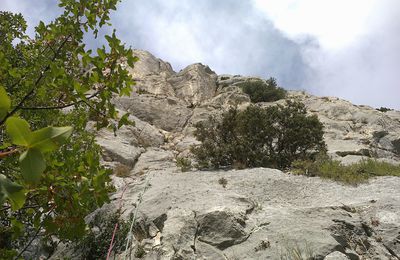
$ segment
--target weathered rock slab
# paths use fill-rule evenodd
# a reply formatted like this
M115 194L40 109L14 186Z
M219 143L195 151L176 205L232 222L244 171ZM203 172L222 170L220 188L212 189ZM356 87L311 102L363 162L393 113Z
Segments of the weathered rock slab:
M161 247L164 252L160 259L172 259L179 256L183 259L200 259L212 255L218 259L221 255L230 258L237 256L241 259L277 259L289 247L298 247L305 252L307 247L319 260L335 251L340 251L350 258L356 253L365 258L378 256L382 259L392 259L388 247L395 255L400 253L398 247L395 243L400 229L398 218L400 203L400 177L379 177L357 187L347 186L317 178L289 175L278 170L266 169L259 169L206 172L197 171L182 173L165 168L149 173L149 188L143 195L143 201L139 210L147 221L153 221L163 215L167 216L162 231ZM126 204L136 200L146 182L145 179L131 187L126 193ZM268 247L258 250L254 250L268 237ZM371 246L368 250L363 250L358 240ZM227 182L225 189L218 181L224 177Z
M134 98L121 97L115 100L117 107L125 111L127 111L141 120L153 125L156 127L166 131L180 131L184 128L192 113L191 109L187 108L188 104L178 98L165 96L157 96L144 94L142 95L138 95Z

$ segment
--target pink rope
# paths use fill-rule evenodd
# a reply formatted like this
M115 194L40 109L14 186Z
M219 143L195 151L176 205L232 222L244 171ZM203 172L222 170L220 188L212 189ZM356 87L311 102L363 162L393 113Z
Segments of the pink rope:
M114 246L114 241L116 233L118 229L118 221L115 225L112 237L108 251L107 258L105 259L109 260ZM127 188L127 183L124 188L120 198L119 201L119 211L122 207L122 199L125 192Z

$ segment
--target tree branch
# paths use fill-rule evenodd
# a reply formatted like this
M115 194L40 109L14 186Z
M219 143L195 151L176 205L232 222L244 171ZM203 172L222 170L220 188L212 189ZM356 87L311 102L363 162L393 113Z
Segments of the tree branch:
M25 101L32 96L36 88L44 76L46 72L50 69L50 63L49 63L41 73L37 80L35 81L34 85L31 90L27 93L17 105L14 109L7 113L3 120L0 121L0 125L3 125L6 120L20 109ZM61 44L57 49L57 52L56 52L51 60L51 62L54 62L62 49L67 42L70 38L71 34L66 37L65 38Z
M37 229L33 237L32 238L26 245L19 253L14 259L15 260L19 259L22 255L28 248L37 237L43 226L44 222L44 220L46 220L49 215L53 212L54 208L54 206L46 215L44 219L40 224L40 225Z
M48 110L61 109L73 106L81 103L85 103L85 101L83 100L78 100L78 101L67 104L57 106L43 107L20 107L21 110ZM97 96L101 93L102 89L101 91L97 91L97 92L85 98L88 100L89 100Z
M18 152L19 150L16 148L13 149L9 151L3 151L5 152L0 151L0 159L3 158L4 158Z

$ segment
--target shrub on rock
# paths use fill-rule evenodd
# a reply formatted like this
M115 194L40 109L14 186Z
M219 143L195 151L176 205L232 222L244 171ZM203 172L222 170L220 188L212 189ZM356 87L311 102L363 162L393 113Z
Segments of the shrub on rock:
M242 111L232 108L222 115L222 119L211 118L207 121L196 124L195 136L202 144L191 149L197 160L199 168L215 168L234 167L238 168L257 167L265 167L282 168L289 167L294 160L312 159L315 154L327 151L323 138L323 126L316 116L309 116L304 105L299 102L287 101L285 106L279 105L263 108L256 106L250 106Z
M242 89L244 93L248 94L252 102L256 103L261 102L271 102L282 99L286 98L287 91L282 88L277 86L276 80L273 78L271 78L266 81L261 80L253 81L248 81L238 84Z
M326 155L320 155L315 161L303 160L297 160L292 163L292 173L310 176L318 176L322 178L330 179L347 184L354 185L364 182L373 177L380 176L400 176L400 165L396 165L390 163L369 158L349 165L343 165L340 161L334 160Z

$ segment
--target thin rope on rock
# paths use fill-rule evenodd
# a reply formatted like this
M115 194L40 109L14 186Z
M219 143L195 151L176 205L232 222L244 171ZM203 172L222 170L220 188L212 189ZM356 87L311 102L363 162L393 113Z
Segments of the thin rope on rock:
M139 194L138 201L135 211L134 215L133 215L129 231L127 237L127 241L125 249L125 260L127 260L127 252L129 248L129 260L131 260L132 243L133 241L132 236L133 238L133 234L132 232L134 224L135 224L139 208L143 198L143 196L147 189L149 185L149 183L150 177L148 176L147 175L145 185L142 192Z
M118 229L118 220L117 223L115 225L113 233L111 240L106 259L109 260L111 255L111 253L114 247L114 241L116 233ZM119 204L118 211L120 211L122 207L122 200L125 192L127 188L128 184L125 184L125 186L123 190L120 198L119 199Z

